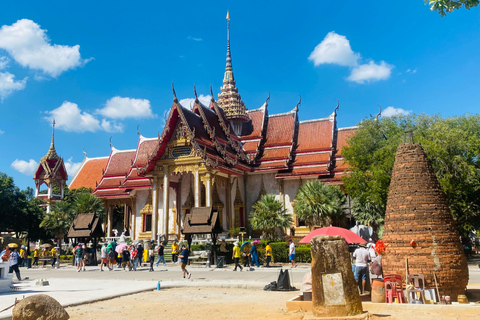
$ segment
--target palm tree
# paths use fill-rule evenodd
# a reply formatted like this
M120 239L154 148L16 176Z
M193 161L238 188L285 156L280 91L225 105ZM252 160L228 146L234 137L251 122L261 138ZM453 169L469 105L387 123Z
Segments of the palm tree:
M71 207L69 203L64 201L60 201L51 206L51 213L46 213L41 223L40 222L40 227L44 228L47 232L51 233L58 241L58 245L61 246L62 240L67 233L73 221L75 214Z
M373 201L367 197L359 197L354 200L352 206L352 213L355 219L361 223L361 224L371 226L375 229L379 227L384 220L385 211L385 207L380 204L380 203Z
M105 211L102 200L90 193L84 193L78 195L75 201L75 210L77 214L82 213L94 213L96 217L98 217L101 222L105 217Z
M322 226L330 224L337 218L343 214L343 207L346 201L345 196L337 186L329 186L317 180L307 182L298 190L294 204L294 211L298 218L304 220L307 226L312 227L316 225Z
M283 206L281 202L275 198L275 195L271 194L265 194L253 206L254 212L251 213L249 221L253 229L263 231L264 238L271 240L275 240L275 230L280 229L282 233L285 228L289 228L293 221L292 217Z

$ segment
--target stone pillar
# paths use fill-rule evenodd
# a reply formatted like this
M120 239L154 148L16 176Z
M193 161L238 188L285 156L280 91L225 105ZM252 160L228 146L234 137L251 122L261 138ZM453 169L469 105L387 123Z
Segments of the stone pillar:
M165 236L165 240L168 241L169 210L169 191L170 187L168 166L164 166L164 171L163 192L163 228L162 232Z
M107 236L110 237L112 233L112 229L113 213L113 209L111 205L108 206L107 221Z
M195 203L195 207L199 207L200 205L200 195L201 191L200 190L200 184L199 169L198 165L195 166L194 179L194 193Z
M136 214L137 210L136 205L136 201L135 197L131 197L132 201L132 207L131 220L132 218L131 227L131 234L132 240L136 240Z
M312 276L312 289L313 315L316 317L342 317L359 315L363 313L362 305L356 282L352 271L350 255L348 251L348 246L344 239L340 236L330 236L322 235L312 238L311 243L311 248L312 260L311 264Z
M205 178L205 186L206 200L205 202L207 207L210 207L212 204L211 179L211 175L210 173L206 173Z
M152 188L152 231L151 240L156 240L158 215L158 181L157 177L153 177Z

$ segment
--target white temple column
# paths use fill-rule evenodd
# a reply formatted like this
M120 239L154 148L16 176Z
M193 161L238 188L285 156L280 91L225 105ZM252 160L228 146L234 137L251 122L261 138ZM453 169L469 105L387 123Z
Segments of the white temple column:
M200 207L200 192L201 194L200 188L200 184L199 169L198 165L195 166L194 179L194 193L195 203L195 207Z
M112 233L112 229L113 213L113 209L111 205L108 206L107 219L107 236L110 237Z
M169 175L168 166L164 166L164 171L163 192L163 227L164 227L162 231L164 233L165 237L165 241L168 241L168 237L169 213L169 184L170 186L169 179Z
M153 177L152 188L152 208L153 206L152 213L152 233L151 240L156 240L157 229L158 213L158 181L157 177Z
M206 201L206 206L209 207L212 205L211 180L211 175L210 173L206 173L205 177Z

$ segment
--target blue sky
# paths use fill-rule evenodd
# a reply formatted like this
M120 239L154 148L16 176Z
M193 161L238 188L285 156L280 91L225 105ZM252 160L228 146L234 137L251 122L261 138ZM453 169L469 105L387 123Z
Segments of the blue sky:
M216 99L222 84L226 52L226 11L230 11L230 32L233 66L239 92L248 110L261 107L270 90L269 114L281 113L293 110L301 94L300 120L323 118L332 113L338 98L341 104L337 119L340 127L354 126L365 116L377 113L379 104L386 110L385 116L397 112L412 112L447 116L478 113L480 97L480 9L460 10L441 18L420 0L400 1L246 1L238 2L216 1L201 2L91 1L74 2L32 1L11 1L2 3L0 13L0 139L0 171L12 176L21 189L34 186L32 174L39 160L48 150L51 138L51 119L57 122L55 140L57 153L65 159L70 178L84 157L82 149L91 157L107 156L110 150L109 139L116 149L134 149L137 142L137 125L142 136L153 137L163 129L165 111L172 105L172 80L179 99L192 99L194 83L199 95L208 96L211 84Z

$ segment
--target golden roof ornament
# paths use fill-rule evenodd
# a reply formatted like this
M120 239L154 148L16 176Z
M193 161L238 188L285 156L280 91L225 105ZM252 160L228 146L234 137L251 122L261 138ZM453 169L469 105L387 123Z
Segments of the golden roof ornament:
M56 152L54 144L54 134L55 120L53 120L52 125L52 139L50 147L47 153L44 157L42 157L41 161L50 160L56 160L60 159L60 158Z

